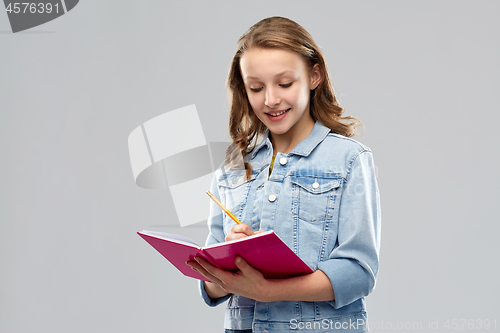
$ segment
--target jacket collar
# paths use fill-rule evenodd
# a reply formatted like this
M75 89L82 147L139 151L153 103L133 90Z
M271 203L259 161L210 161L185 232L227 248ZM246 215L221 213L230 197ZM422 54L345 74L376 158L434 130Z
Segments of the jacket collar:
M302 156L308 156L316 147L320 143L324 140L331 130L323 125L317 120L308 137L301 141L290 153L290 155L294 154ZM263 139L256 147L252 153L252 160L262 148L265 147L272 150L272 145L269 138L269 130L267 129L264 135Z
M270 142L269 135L269 130L268 128L265 132L263 139L254 149L252 152L251 157L253 160L257 154L262 148L267 147L268 150L272 150L272 143Z

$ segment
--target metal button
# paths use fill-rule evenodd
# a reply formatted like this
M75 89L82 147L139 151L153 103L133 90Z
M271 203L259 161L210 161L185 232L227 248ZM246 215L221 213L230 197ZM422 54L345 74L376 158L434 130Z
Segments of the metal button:
M316 179L315 181L312 185L313 188L315 189L319 188L319 184Z
M268 199L270 202L274 202L277 198L278 197L274 194L270 194L272 195L269 195Z
M281 165L285 165L287 162L287 158L283 157L281 158L280 158L279 162Z

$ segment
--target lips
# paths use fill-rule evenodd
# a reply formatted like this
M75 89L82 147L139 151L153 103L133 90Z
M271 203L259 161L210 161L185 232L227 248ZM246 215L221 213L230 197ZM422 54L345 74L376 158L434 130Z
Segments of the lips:
M265 113L269 120L272 121L279 121L286 117L287 113L292 109L290 108L289 108L285 110L279 110L272 112L267 112Z
M290 110L290 108L289 108L285 110L280 110L273 112L266 112L266 115L273 116L271 117L276 117L281 115Z
M274 116L275 117L280 115L290 110L291 109L287 109L287 110L278 111L273 113L269 112L265 114L267 114L271 116Z

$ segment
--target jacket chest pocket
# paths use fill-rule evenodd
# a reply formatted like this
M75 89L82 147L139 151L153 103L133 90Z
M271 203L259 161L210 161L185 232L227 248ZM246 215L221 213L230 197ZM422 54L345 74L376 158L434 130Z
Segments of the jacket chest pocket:
M340 190L341 179L337 178L321 178L297 176L292 176L291 179L293 186L292 201L292 212L297 215L302 220L312 223L319 223L331 219L335 202Z

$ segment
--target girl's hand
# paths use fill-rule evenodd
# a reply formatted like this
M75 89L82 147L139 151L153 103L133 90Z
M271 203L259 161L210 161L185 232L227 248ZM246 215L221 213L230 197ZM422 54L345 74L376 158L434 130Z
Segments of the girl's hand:
M216 289L224 292L217 296L220 296L225 293L231 293L236 294L257 300L263 302L271 302L270 295L269 281L264 278L262 273L250 266L243 258L239 257L236 258L235 263L239 270L235 273L228 271L222 270L212 265L207 261L200 257L195 257L194 259L187 262L188 265L211 281L217 287Z
M215 299L224 296L230 293L236 294L262 302L285 301L302 301L311 302L330 301L335 300L335 294L330 279L323 271L319 270L312 273L301 276L283 279L265 279L261 272L257 270L250 265L241 257L236 257L235 264L239 270L235 273L217 268L201 257L195 257L194 260L189 260L186 264L212 282L205 282L205 289L210 298Z
M249 236L255 234L250 227L246 224L236 224L231 227L230 231L226 237L225 236L225 241L227 241L241 238Z

